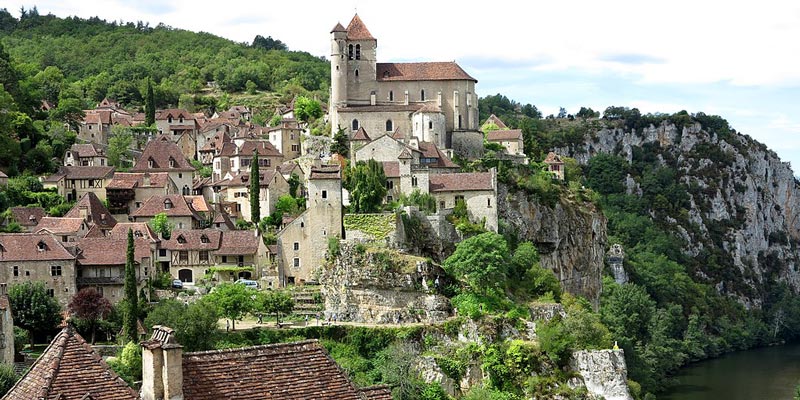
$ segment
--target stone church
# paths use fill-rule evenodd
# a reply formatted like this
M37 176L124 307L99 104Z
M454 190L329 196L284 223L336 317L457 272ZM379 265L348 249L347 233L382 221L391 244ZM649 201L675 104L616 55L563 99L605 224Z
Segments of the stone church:
M467 157L479 157L483 152L483 135L479 130L477 101L478 97L475 91L476 80L454 62L377 63L377 42L359 16L355 15L346 28L337 23L331 32L331 90L329 115L333 132L342 127L351 137L362 127L373 139L385 134L401 140L415 137L420 141L434 143L438 148Z

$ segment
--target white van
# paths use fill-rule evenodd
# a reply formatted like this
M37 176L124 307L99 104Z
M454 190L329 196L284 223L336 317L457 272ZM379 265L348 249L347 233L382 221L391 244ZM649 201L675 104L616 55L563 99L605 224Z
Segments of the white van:
M254 280L250 280L241 278L236 281L236 283L245 285L245 286L249 288L258 289L260 286L258 282Z

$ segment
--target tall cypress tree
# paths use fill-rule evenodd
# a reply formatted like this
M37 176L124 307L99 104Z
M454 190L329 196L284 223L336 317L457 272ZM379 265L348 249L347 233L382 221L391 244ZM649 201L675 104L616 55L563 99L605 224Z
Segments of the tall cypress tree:
M125 300L127 304L124 317L124 333L129 341L138 342L138 331L137 327L138 315L138 300L136 280L136 274L134 260L134 245L133 232L129 228L127 239L127 253L125 269L124 291L125 295Z
M153 90L152 83L150 79L148 79L147 84L147 92L145 98L145 124L148 126L152 126L155 122L155 102Z
M250 186L251 222L257 227L261 219L260 214L260 174L258 160L258 151L257 147L251 162L250 181Z

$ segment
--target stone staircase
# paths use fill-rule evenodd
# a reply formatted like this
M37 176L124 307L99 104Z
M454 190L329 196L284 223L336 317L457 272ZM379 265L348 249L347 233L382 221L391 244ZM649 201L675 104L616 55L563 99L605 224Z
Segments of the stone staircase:
M292 291L292 296L295 303L293 311L294 314L300 316L307 316L311 318L315 317L317 313L323 311L323 303L322 296L320 292L320 286L312 285L305 285Z

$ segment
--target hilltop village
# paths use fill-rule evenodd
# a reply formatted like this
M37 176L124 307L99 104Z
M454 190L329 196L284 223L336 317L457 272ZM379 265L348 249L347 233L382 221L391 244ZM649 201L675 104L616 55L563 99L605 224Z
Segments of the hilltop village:
M462 169L492 148L495 157L517 165L527 165L522 133L493 115L479 122L477 80L454 62L380 63L377 40L357 14L346 27L337 23L331 31L330 98L327 106L301 98L277 109L266 127L254 123L252 109L239 105L209 115L178 108L155 110L150 124L147 113L129 110L108 97L84 113L76 129L77 142L65 151L58 172L39 178L43 187L57 193L73 206L61 216L52 216L42 207L12 207L2 223L23 231L0 234L0 290L25 282L41 282L64 309L82 289L91 288L114 305L126 299L126 269L132 249L136 286L146 302L172 297L189 304L209 294L222 283L235 282L260 291L296 289L294 313L320 325L344 321L400 325L404 322L443 323L455 313L440 291L445 274L430 256L450 253L457 242L479 232L499 232L502 215L497 167ZM142 327L142 377L139 393L122 381L68 322L4 399L56 398L61 399L171 399L240 398L244 392L259 398L391 399L391 387L359 387L337 366L316 340L203 352L183 352L171 326ZM358 288L365 280L382 280L357 269L360 262L402 271L380 296ZM552 152L543 161L553 181L564 180L564 161ZM330 131L313 133L308 116L316 114ZM8 300L4 300L3 330L11 328ZM120 131L130 135L120 153ZM231 377L232 371L247 371L242 376ZM93 378L78 377L90 370Z

